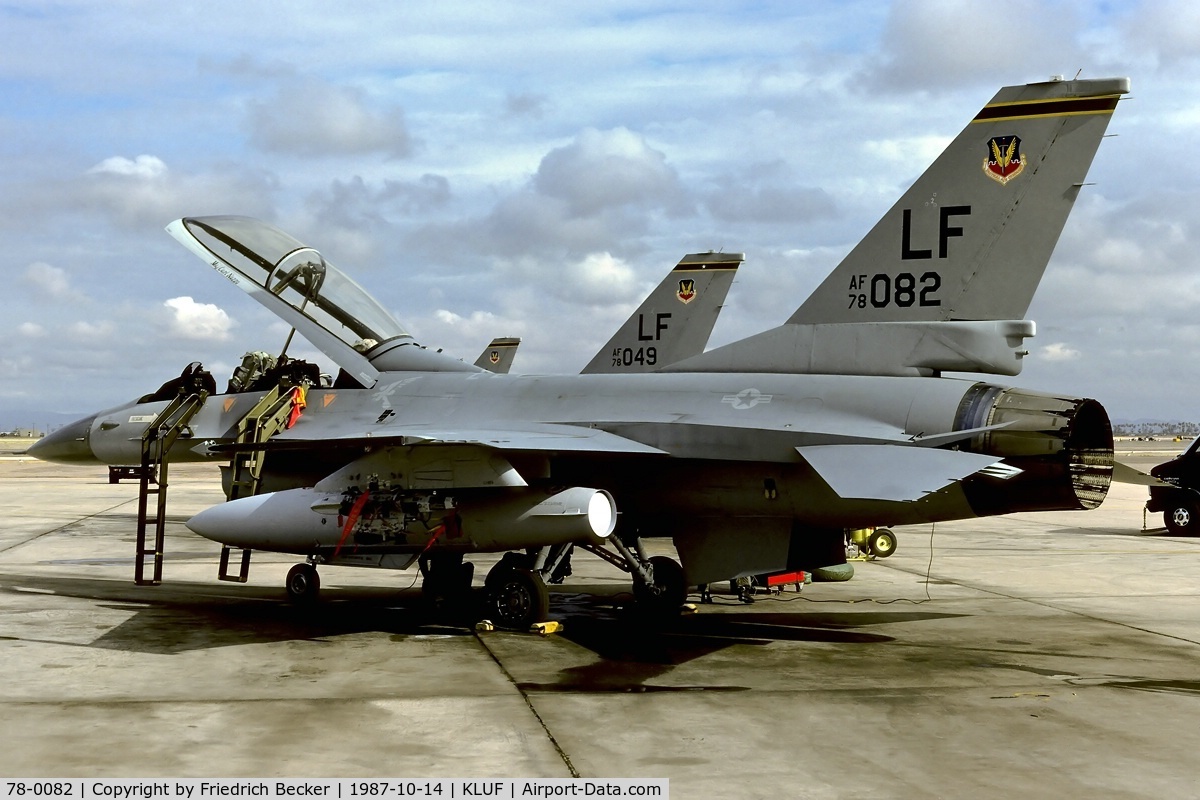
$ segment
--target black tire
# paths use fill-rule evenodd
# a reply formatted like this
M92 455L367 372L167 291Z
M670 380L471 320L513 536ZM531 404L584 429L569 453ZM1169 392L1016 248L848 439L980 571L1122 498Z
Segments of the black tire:
M1165 525L1169 533L1176 536L1195 536L1200 528L1200 521L1195 504L1187 501L1178 501L1170 504L1167 509L1163 512Z
M289 598L292 602L300 604L316 602L320 589L320 580L319 575L314 565L307 563L294 565L289 571L285 583L285 587Z
M494 576L490 572L487 580L492 581L487 593L486 604L487 615L495 625L512 630L528 630L534 623L545 621L549 606L548 589L538 573L523 568L507 568Z
M501 558L489 571L484 580L485 589L489 592L493 591L501 580L508 578L513 571L519 569L528 569L532 567L531 560L527 554L511 551L505 553Z
M686 598L688 588L682 566L677 562L668 556L654 556L649 559L653 574L654 588L635 582L634 591L639 610L657 617L667 616L678 613Z
M895 552L897 548L898 542L896 535L891 529L885 528L879 528L872 533L868 539L867 545L869 553L879 558L887 558Z

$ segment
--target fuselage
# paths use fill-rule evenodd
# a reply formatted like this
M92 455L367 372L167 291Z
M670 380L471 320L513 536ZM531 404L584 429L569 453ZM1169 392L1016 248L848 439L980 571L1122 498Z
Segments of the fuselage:
M534 483L587 486L612 492L625 522L664 536L700 517L790 519L809 525L849 526L933 521L1036 508L1091 508L1072 484L1080 471L1079 451L1096 451L1111 464L1111 434L1106 416L1095 402L1054 398L962 379L734 373L560 376L385 372L371 389L311 389L299 421L271 441L263 490L309 486L372 448L475 444L501 451ZM1022 473L1019 478L968 477L911 503L838 496L804 459L797 448L819 445L885 444L908 447L927 441L946 448L1001 455ZM44 439L30 454L49 460L93 459L108 464L137 463L143 434L165 401L108 410ZM261 397L260 393L212 395L189 424L190 435L170 452L172 461L225 460L238 422ZM593 431L614 435L614 440L588 441ZM558 426L558 436L547 436L545 426ZM953 435L992 426L994 430ZM1086 402L1088 414L1076 415Z
M317 442L366 437L381 438L487 430L521 430L521 426L540 423L574 425L609 431L681 458L795 462L794 447L819 443L894 442L954 431L960 402L974 381L947 379L769 374L509 375L479 373L385 373L371 389L310 389L302 416L279 440ZM64 428L35 445L30 454L45 460L129 464L140 458L141 436L167 400L108 409ZM231 442L237 422L263 397L261 392L212 395L190 423L191 435L169 454L172 461L225 460L229 457L211 448Z

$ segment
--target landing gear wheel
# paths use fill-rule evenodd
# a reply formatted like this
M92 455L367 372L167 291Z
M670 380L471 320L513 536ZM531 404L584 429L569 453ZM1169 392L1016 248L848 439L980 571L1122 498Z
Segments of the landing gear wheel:
M501 558L489 571L484 580L485 589L489 592L493 591L500 581L508 577L514 570L532 568L531 560L527 554L512 552L506 552Z
M676 614L686 599L688 589L682 566L672 558L665 556L654 556L648 560L653 573L654 586L648 586L635 582L634 591L638 607L653 617L662 618Z
M320 590L320 582L319 575L314 565L306 563L294 565L289 571L285 583L285 587L289 598L293 603L303 604L315 602Z
M1200 527L1200 518L1197 514L1197 507L1188 501L1173 502L1164 512L1164 522L1169 533L1178 536L1186 536L1195 535Z
M878 528L869 536L867 544L869 554L873 555L879 558L887 558L895 552L898 542L895 533L891 530L887 528Z
M486 602L488 614L496 625L513 630L528 630L534 623L544 621L548 612L549 600L546 585L538 573L522 568L507 568L493 578L494 571L487 576L491 584L488 591Z

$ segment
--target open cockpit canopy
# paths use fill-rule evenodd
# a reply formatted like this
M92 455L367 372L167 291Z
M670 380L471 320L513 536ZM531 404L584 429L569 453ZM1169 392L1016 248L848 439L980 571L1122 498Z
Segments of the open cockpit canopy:
M325 260L319 252L266 222L243 216L213 216L179 219L166 227L169 233L218 272L284 320L363 385L372 386L381 370L397 369L454 370L475 368L421 349L406 330L384 307L347 275Z

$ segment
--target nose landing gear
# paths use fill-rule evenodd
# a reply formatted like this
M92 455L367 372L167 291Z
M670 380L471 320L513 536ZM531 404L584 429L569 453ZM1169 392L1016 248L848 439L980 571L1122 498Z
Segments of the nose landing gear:
M315 565L308 562L294 565L289 571L285 581L285 586L289 600L297 604L310 604L316 601L320 588L320 579Z

